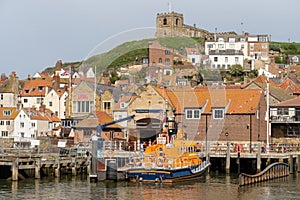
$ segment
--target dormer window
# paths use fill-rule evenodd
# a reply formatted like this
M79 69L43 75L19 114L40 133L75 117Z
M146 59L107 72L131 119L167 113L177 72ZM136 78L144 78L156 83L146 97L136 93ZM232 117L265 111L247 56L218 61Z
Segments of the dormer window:
M25 94L29 94L29 90L25 90Z
M221 108L217 108L219 109L213 109L213 119L224 119L224 114L225 116L224 112L225 114L225 109Z
M38 86L38 90L40 93L43 89L43 86Z
M3 113L4 116L11 116L12 111L10 110L4 110Z
M186 119L200 119L201 114L200 109L186 109L185 111Z

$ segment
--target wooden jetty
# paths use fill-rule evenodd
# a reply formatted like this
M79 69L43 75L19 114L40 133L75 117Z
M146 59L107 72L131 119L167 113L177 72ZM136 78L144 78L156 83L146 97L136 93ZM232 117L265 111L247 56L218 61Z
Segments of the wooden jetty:
M51 153L37 153L30 150L18 150L13 149L5 151L7 152L0 154L0 167L8 168L7 174L11 175L11 180L16 181L20 179L18 178L24 179L24 176L20 173L21 171L29 176L34 170L34 177L38 179L41 178L41 171L43 171L43 174L52 174L56 177L60 177L61 172L65 173L69 171L74 175L84 172L89 173L90 169L90 157L85 153L80 154L67 152L69 154ZM4 173L3 171L0 173Z

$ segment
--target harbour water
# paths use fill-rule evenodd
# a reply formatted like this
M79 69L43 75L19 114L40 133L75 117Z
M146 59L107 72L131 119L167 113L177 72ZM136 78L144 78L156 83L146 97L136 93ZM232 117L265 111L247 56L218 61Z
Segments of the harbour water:
M144 183L114 182L92 182L85 176L63 176L59 179L48 177L40 179L28 179L15 182L4 180L0 180L0 199L76 199L81 200L90 199L113 200L176 200L187 199L185 200L202 199L224 200L247 199L276 199L280 200L287 199L300 199L300 177L296 174L262 183L247 186L239 187L237 183L237 175L228 176L217 174L211 174L196 181L173 184L164 184L158 183L154 184Z

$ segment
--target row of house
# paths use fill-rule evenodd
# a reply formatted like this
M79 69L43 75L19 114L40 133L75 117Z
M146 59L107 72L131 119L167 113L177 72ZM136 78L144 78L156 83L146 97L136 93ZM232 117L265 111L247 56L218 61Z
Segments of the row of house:
M108 126L103 132L103 137L107 139L149 141L154 140L156 135L161 129L167 117L174 117L178 123L178 128L184 132L191 139L202 141L206 138L212 141L222 140L243 141L265 141L267 136L266 131L267 124L266 115L267 107L266 92L269 91L271 137L299 138L300 115L300 105L299 97L295 98L295 94L299 94L299 86L288 80L283 84L277 85L274 81L270 80L265 76L261 76L242 86L218 85L189 87L191 86L162 87L149 85L140 91L132 93L124 89L124 83L121 88L89 81L83 81L72 87L54 88L55 84L59 83L58 77L52 76L54 86L48 78L33 79L21 81L20 93L4 89L12 86L12 82L17 80L16 74L12 73L0 87L1 94L0 125L1 137L12 137L26 140L34 139L39 136L62 136L62 127L73 128L73 135L77 142L89 141L92 134L96 134L96 124L108 123L134 115L134 119L130 121L123 121L115 125ZM64 106L60 109L60 104Z

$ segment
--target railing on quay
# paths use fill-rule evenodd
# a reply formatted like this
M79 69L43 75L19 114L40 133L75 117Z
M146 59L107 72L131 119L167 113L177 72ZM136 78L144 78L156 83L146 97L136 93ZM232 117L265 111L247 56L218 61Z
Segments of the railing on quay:
M264 170L257 174L253 175L251 175L243 173L239 174L239 180L238 178L239 184L239 186L242 186L260 182L269 180L286 176L290 175L289 174L289 165L285 163L284 163L276 162L278 163L274 163L266 167Z

